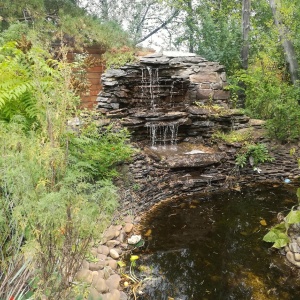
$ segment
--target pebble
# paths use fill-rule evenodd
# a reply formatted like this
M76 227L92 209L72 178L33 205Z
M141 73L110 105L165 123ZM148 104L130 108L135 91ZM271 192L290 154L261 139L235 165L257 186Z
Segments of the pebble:
M125 223L124 229L125 233L129 234L132 230L133 228L133 224L131 223Z
M109 240L111 241L107 241L106 246L107 244L107 247L111 248L115 247L115 246L120 244L120 241L116 240Z
M100 277L96 277L96 278L97 279L93 280L92 285L99 293L104 293L108 292L108 288L109 289L107 285L105 280L104 279Z
M128 300L128 298L126 294L122 291L120 293L120 300Z
M98 260L101 261L105 261L107 259L107 255L101 254L98 253L97 256Z
M106 285L108 286L109 290L110 291L114 291L112 290L118 289L120 281L121 281L121 277L117 274L114 274L110 276L106 281Z
M89 270L93 271L97 271L103 269L105 265L105 262L103 261L97 261L99 262L93 263L93 262L89 264Z
M110 300L120 300L120 291L116 289L115 288L112 292L111 290Z
M100 294L99 293L94 287L90 287L89 290L89 299L94 300L98 300L100 298Z
M97 247L97 251L99 254L108 255L109 253L109 248L105 245L99 245L98 249Z
M118 264L116 260L112 259L106 261L106 266L109 266L112 270L116 270L118 266Z
M289 243L289 247L291 251L295 253L296 251L296 253L300 253L300 248L296 242L292 242L294 243Z
M76 275L76 279L79 281L81 281L91 284L93 279L93 272L91 270L83 269L79 271Z
M296 261L300 261L300 253L294 253L294 258Z
M128 216L125 216L123 220L124 220L125 223L132 223L134 219L135 218L131 215L126 215Z
M114 249L110 249L110 256L115 259L118 259L119 257L119 253Z
M286 256L288 261L292 263L294 265L300 268L300 262L295 261L294 256L294 254L290 251L288 252L287 252Z

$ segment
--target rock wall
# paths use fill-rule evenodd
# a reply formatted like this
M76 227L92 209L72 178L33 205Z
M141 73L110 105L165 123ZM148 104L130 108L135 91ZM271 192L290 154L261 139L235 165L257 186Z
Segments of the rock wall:
M235 162L236 155L242 146L242 143L210 143L206 144L205 153L187 152L183 155L158 155L157 152L149 147L145 147L136 155L131 163L126 166L126 176L130 184L122 182L119 183L122 188L131 187L127 189L122 201L123 211L146 212L161 201L172 197L181 196L188 196L195 193L207 193L219 191L223 189L230 189L239 190L244 186L248 185L250 189L258 183L271 184L284 184L288 187L290 185L283 182L288 178L293 185L299 186L300 171L296 157L291 157L289 152L291 148L284 145L278 145L270 143L266 138L258 138L255 142L265 143L269 147L270 155L276 159L272 162L266 163L259 166L259 172L255 171L249 164L242 169L236 167ZM296 146L298 154L300 151L300 146Z

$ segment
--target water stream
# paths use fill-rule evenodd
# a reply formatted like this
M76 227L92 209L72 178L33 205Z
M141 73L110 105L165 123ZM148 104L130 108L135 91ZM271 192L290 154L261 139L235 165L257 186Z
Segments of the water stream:
M252 187L240 192L234 191L206 196L200 195L163 203L145 217L144 225L144 234L151 231L147 247L139 264L149 266L146 273L148 278L143 289L144 294L141 299L162 300L172 299L179 300L230 300L259 300L272 299L293 300L300 299L300 271L291 267L281 255L270 248L271 244L261 241L270 226L276 224L278 211L286 213L297 202L293 188L265 186L263 187Z
M155 148L158 146L162 146L166 147L167 145L171 145L171 147L175 147L177 143L177 139L178 131L179 124L176 122L165 123L167 124L159 123L149 123L145 126L148 128L151 144L151 147Z

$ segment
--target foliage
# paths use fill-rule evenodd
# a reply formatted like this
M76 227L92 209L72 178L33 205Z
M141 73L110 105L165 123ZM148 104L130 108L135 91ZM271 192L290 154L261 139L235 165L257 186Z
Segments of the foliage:
M70 299L70 284L89 248L92 239L98 238L117 206L117 191L110 179L116 175L115 166L122 161L128 159L132 151L127 144L128 134L112 126L107 128L99 133L98 128L86 117L79 131L72 129L67 121L77 113L75 107L79 100L71 89L72 65L63 60L57 61L51 59L48 53L32 44L26 51L18 49L18 43L11 42L0 48L1 103L0 110L0 150L2 154L0 158L0 247L1 251L0 298L20 297L29 291L38 299L43 293L50 299Z
M239 90L242 82L245 88L244 92L246 96L246 109L249 115L255 118L268 119L267 126L268 132L271 137L283 141L290 141L298 138L300 134L300 109L298 101L300 95L300 91L299 87L295 87L284 81L285 75L283 71L279 71L279 66L273 61L266 57L261 60L257 60L256 64L250 66L248 70L239 70L232 79L231 85L229 88L234 91Z
M60 44L68 45L68 47L80 50L87 46L97 46L103 50L103 52L112 48L118 49L126 46L131 48L132 44L128 34L121 28L119 24L113 21L98 19L79 6L79 1L67 0L69 1L59 0L41 0L17 1L3 0L3 4L0 7L0 23L2 19L2 31L0 39L0 44L12 40L18 40L23 33L32 40L39 43L44 49L51 50L56 47L58 49Z
M131 62L135 61L134 51L130 48L125 46L119 49L113 48L106 52L103 56L103 57L106 62L106 67L109 68L117 68Z
M270 242L274 243L273 246L273 247L278 249L287 245L288 242L290 241L288 236L286 232L286 227L284 222L281 223L272 227L270 231L264 236L263 240L266 242Z
M289 228L294 224L299 224L300 222L300 211L296 209L296 211L293 207L290 212L285 217L281 223L276 225L270 229L270 231L263 237L263 241L275 243L271 246L278 249L286 246L290 241L290 239L288 233ZM298 189L297 192L298 200L300 200L300 189Z
M211 14L211 12L206 8L205 10L202 6L199 10L199 15L202 25L199 29L197 38L195 42L195 52L200 55L211 61L217 61L225 65L226 71L230 75L237 69L239 68L241 63L240 58L240 49L242 43L241 38L240 27L236 19L222 15L222 12L217 16ZM240 47L236 46L240 44Z
M252 140L252 130L249 130L245 131L232 131L228 133L221 132L219 131L213 134L212 137L213 140L221 140L227 143L244 143L248 142Z
M271 162L275 159L269 155L267 147L263 144L247 144L241 149L236 158L236 164L237 166L242 168L246 166L248 162L249 162L251 166L256 167L261 163L267 162Z

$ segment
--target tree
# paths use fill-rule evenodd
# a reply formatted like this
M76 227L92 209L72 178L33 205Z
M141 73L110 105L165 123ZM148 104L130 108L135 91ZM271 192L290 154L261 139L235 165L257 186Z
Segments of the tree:
M291 80L293 84L296 84L298 79L299 79L299 65L297 59L297 58L293 44L290 38L290 29L285 26L283 18L280 12L280 7L281 3L280 0L269 0L269 3L272 10L275 24L278 29L279 34L282 45L283 46L285 59L289 69Z
M250 21L250 14L251 0L243 0L242 11L242 35L243 43L241 55L242 59L242 66L245 70L246 69L248 68L249 50L249 41Z

